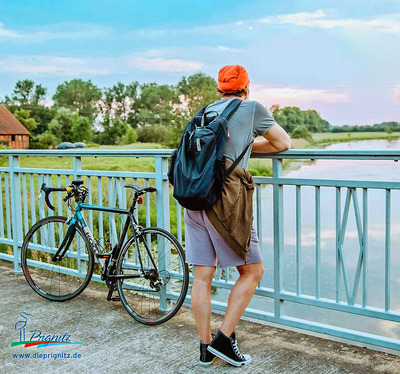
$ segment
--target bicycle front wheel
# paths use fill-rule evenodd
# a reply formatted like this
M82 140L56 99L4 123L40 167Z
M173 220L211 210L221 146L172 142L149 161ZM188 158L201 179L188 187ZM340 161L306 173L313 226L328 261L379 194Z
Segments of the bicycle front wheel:
M57 251L66 234L69 226L66 222L67 218L60 216L50 216L39 221L30 229L25 238L21 250L21 264L23 272L27 281L34 291L44 298L54 301L63 301L71 299L80 294L87 286L93 273L94 259L92 252L88 249L89 245L81 229L77 226L74 237L67 251L61 260L53 261L52 258Z
M176 238L168 232L159 228L144 228L136 243L135 237L130 238L119 255L117 266L117 275L132 276L132 278L117 279L117 288L122 303L130 315L139 322L148 325L156 325L167 321L177 313L185 299L188 290L189 276L188 266L185 262L185 255L182 247Z

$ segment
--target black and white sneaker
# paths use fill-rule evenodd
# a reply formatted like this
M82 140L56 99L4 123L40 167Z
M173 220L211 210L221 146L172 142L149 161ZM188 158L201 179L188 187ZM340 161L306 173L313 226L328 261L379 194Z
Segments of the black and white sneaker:
M207 350L207 349L209 345L208 343L202 343L200 340L200 357L199 361L201 365L206 366L207 366L211 365L214 360L216 356L212 353ZM215 335L216 334L212 334L213 339Z
M250 364L252 360L251 356L247 355L243 355L239 350L237 345L237 341L235 336L235 332L232 333L230 337L226 336L220 329L207 348L209 352L235 366L242 366Z

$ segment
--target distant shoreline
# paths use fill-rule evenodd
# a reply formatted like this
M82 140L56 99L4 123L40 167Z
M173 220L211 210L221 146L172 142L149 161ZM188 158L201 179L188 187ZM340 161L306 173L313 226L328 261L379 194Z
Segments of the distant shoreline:
M362 140L395 140L400 139L400 132L388 134L384 132L347 132L345 133L323 133L313 134L317 137L315 139L313 135L313 140L309 142L306 148L310 148L316 145L318 146L321 145L325 146L329 145L333 143L344 142L348 142ZM331 136L323 137L326 135L330 135Z
M364 140L396 140L400 139L400 132L394 132L390 134L383 132L350 132L336 133L329 132L325 133L312 133L313 140L311 141L304 139L292 139L292 149L308 149L313 148L322 149L334 143L345 143ZM271 160L265 159L250 159L249 172L255 176L272 176L272 165ZM307 160L286 159L283 166L285 172L295 170L305 164L311 163L313 161Z
M357 141L374 140L396 140L400 139L400 133L394 133L390 134L379 132L374 133L366 132L361 132L357 133L353 132L347 133L320 133L315 135L319 135L320 139L311 141L307 141L308 143L304 148L315 148L322 149L332 144L337 143L345 143ZM314 162L309 160L293 160L291 159L284 163L284 171L287 172L298 169L303 165L308 164ZM329 135L335 135L332 137L321 138L324 134ZM338 134L346 134L345 136L335 137ZM299 140L305 140L303 139L293 139L294 141ZM346 135L351 134L350 136Z

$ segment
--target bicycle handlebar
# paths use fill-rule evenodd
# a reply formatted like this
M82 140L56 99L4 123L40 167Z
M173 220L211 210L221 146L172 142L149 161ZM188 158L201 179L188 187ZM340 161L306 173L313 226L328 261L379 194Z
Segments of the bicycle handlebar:
M50 209L54 211L55 209L55 208L51 203L49 199L49 194L52 192L59 191L63 192L68 190L65 188L57 188L47 187L45 183L43 183L41 187L41 192L42 190L45 194L45 200L47 205Z
M73 196L75 192L80 191L79 188L73 185L66 188L59 188L47 187L45 182L43 183L40 190L45 193L45 200L47 205L50 209L54 211L55 207L51 203L49 199L49 194L52 192L68 192L66 197L62 200L65 202ZM125 187L129 187L135 189L135 196L137 197L144 194L148 192L156 192L156 188L148 186L143 188L136 185L125 185ZM87 196L87 189L85 188L86 193L83 197L83 199ZM38 200L41 196L41 193L38 198ZM80 184L82 183L84 182L80 182Z

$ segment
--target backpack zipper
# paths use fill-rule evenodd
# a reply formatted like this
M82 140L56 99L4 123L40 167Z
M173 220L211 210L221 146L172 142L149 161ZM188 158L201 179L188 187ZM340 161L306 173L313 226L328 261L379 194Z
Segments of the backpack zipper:
M200 138L197 138L196 141L197 151L200 152L201 151L201 147Z

